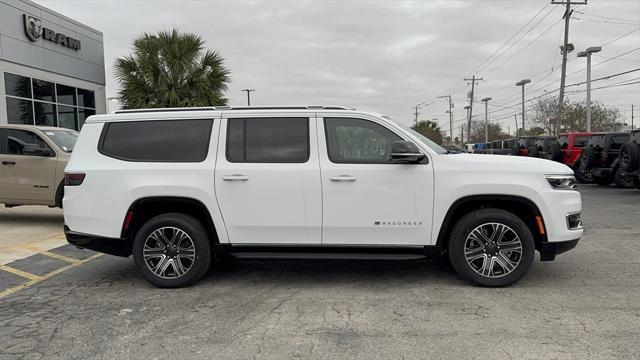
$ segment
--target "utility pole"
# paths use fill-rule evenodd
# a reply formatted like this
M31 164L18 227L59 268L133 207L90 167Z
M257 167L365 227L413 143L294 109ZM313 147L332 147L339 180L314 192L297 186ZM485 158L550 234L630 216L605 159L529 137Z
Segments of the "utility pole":
M246 92L247 94L247 106L251 106L250 99L250 93L256 90L254 89L243 89L242 91Z
M631 130L634 130L634 106L632 103L631 108Z
M418 111L419 105L416 105L415 108L415 118L414 123L416 127L418 122L418 117L419 113Z
M582 51L577 54L578 57L587 57L587 89L586 112L586 131L590 133L592 128L591 123L591 57L592 53L597 53L603 49L600 47L590 47L585 50L587 51Z
M482 78L478 78L477 80L474 74L471 79L467 78L464 78L465 81L471 81L471 87L472 85L470 96L468 122L467 131L469 137L470 135L470 130L472 114L473 110L474 94L475 86L476 82L483 80Z
M572 12L571 7L572 4L579 5L577 4L586 5L588 0L580 1L581 2L571 0L559 1L552 0L550 4L559 4L566 5L566 8L563 17L565 21L563 46L561 46L562 59L561 76L561 80L559 92L558 115L555 126L555 133L560 134L560 125L563 114L563 106L565 89L567 54L572 51L574 48L573 44L569 44L569 23Z
M486 97L481 100L481 101L485 103L485 143L488 143L488 101L489 101L493 98L489 97Z
M466 105L464 108L466 111L467 121L468 125L467 130L467 140L470 140L470 105Z
M453 116L452 109L453 105L452 102L451 95L444 95L442 96L438 96L438 98L446 98L448 99L449 109L448 114L449 112L450 124L450 133L452 137L452 141L450 142L453 142Z
M460 144L463 145L464 145L464 124L461 124L461 131Z
M531 82L531 80L529 79L524 79L514 84L517 86L521 86L522 90L522 130L524 133L525 127L525 85Z
M516 137L519 137L519 128L517 122L517 114L514 114L515 127L516 131Z

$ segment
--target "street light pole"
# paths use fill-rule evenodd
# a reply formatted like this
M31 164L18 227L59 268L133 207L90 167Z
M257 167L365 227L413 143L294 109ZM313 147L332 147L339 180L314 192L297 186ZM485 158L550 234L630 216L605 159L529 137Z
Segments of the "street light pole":
M251 106L250 99L250 93L256 90L254 89L247 89L249 88L241 90L247 93L247 106Z
M488 143L488 101L489 101L493 98L489 97L486 97L480 100L485 103L485 143Z
M524 79L514 84L517 86L521 86L522 90L522 130L524 133L525 129L525 85L531 82L531 80L529 79Z
M587 57L587 89L586 112L586 132L592 132L591 111L591 57L592 53L597 53L603 49L600 47L590 47L583 51L580 52L576 55L579 57Z

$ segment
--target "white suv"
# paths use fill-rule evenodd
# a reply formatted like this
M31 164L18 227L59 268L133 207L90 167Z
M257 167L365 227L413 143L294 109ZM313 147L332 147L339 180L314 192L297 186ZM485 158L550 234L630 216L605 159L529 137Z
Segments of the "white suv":
M573 170L561 163L535 158L464 154L452 154L407 127L380 115L341 107L305 106L297 107L239 107L133 110L89 117L82 129L66 171L64 206L66 240L78 246L125 257L132 254L136 265L148 281L163 288L190 285L204 275L214 260L227 256L238 258L294 258L411 259L447 252L454 267L463 279L485 286L506 286L519 280L528 270L538 249L542 260L553 260L556 255L575 247L582 234L580 194L574 188Z

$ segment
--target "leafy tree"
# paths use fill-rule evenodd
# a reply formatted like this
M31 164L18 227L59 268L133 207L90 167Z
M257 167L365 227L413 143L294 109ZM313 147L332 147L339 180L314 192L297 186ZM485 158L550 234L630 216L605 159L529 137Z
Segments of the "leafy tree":
M576 131L586 131L586 104L583 102L575 102L565 101L562 114L558 114L558 99L554 97L552 98L543 98L539 100L533 105L532 112L530 119L531 123L542 128L546 134L555 134L556 119L561 118L561 132ZM613 107L608 107L599 102L591 102L592 131L596 132L603 131L615 131L619 129L620 125L618 121L620 117L620 113L618 109Z
M115 75L120 84L119 99L124 108L186 107L203 106L218 106L227 104L227 100L224 96L229 78L229 71L225 68L222 57L215 51L205 50L204 41L200 36L188 33L181 33L174 29L170 32L164 30L156 35L144 33L133 41L133 54L115 60Z
M442 144L443 140L443 135L441 130L439 126L436 122L428 120L418 121L416 125L412 126L412 129L418 132L424 136L437 143L438 144Z
M473 143L483 143L485 139L485 124L484 120L475 120L471 122L471 136L468 142ZM489 122L487 127L488 131L488 140L491 141L513 137L508 134L504 132L500 124L501 123L493 123Z

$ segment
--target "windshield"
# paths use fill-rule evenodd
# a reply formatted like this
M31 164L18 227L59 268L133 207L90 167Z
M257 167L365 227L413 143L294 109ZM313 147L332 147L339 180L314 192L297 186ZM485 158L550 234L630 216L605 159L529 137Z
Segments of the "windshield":
M445 154L449 152L442 147L426 137L418 132L405 125L386 116L384 117L411 134L418 138L419 141L434 151L439 154Z
M66 130L45 130L44 133L62 150L69 153L73 151L74 146L77 139L78 134L76 131Z

